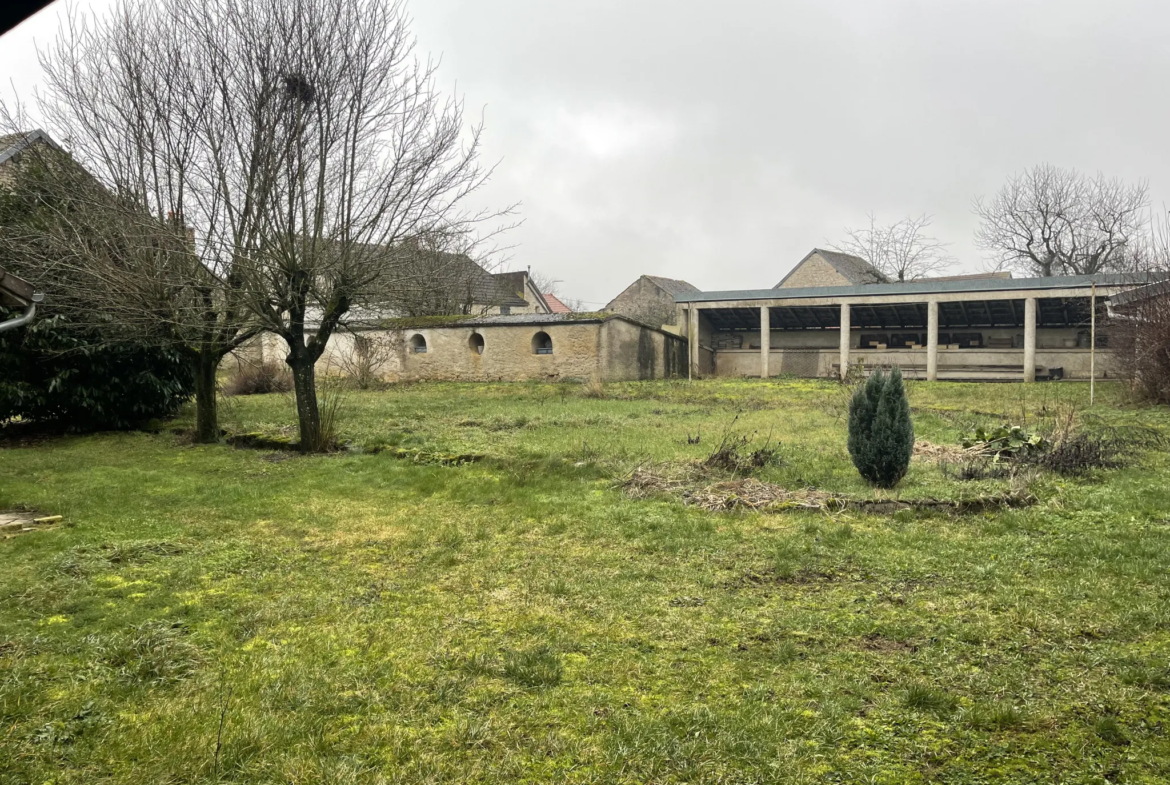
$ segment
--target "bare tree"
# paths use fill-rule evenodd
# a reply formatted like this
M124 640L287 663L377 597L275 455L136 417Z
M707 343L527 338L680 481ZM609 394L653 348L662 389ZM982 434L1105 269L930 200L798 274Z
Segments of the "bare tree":
M435 63L417 60L402 4L396 0L297 0L241 3L236 0L125 0L94 23L73 16L56 46L43 55L48 87L39 105L50 126L111 195L140 213L137 226L165 227L184 241L176 253L134 255L134 262L77 259L126 322L165 326L182 345L198 352L205 385L213 382L218 359L259 329L284 338L294 382L302 449L323 448L314 365L353 309L377 309L414 284L412 241L469 239L485 222L508 212L467 212L462 204L491 174L478 162L482 124L466 126L462 102L442 96L435 87ZM206 395L200 397L201 433L205 426ZM136 247L151 248L156 240L146 239ZM142 293L145 281L159 286Z
M903 281L925 278L938 273L955 263L954 258L947 252L948 244L929 236L925 232L932 223L932 216L907 217L893 224L880 225L872 212L868 217L870 224L866 229L845 229L846 240L832 246L836 250L863 258L890 280Z
M196 380L197 440L218 440L216 372L223 357L257 333L260 325L245 306L240 269L215 265L207 229L197 235L183 217L203 179L199 171L200 122L210 94L198 82L197 54L163 7L133 1L94 21L73 12L64 22L54 45L40 53L46 88L37 96L41 117L67 150L43 140L24 149L21 165L13 168L10 187L37 195L40 220L32 232L4 237L7 252L23 258L27 266L58 282L54 303L81 313L103 315L103 329L175 346L191 362ZM25 122L4 108L7 125Z
M997 268L1016 270L1032 276L1081 275L1129 270L1137 263L1135 253L1147 232L1148 185L1144 181L1132 184L1098 175L1090 177L1074 170L1043 164L1013 176L992 200L977 199L973 207L982 222L976 233L976 243L990 253Z
M352 332L352 343L336 354L336 360L339 370L360 390L367 390L373 388L381 378L385 366L400 349L401 334L383 331L356 331Z
M393 281L375 310L376 314L402 316L464 315L484 313L502 304L506 293L491 272L492 265L479 255L474 243L463 237L448 237L437 232L428 236L410 239L400 244Z
M213 155L212 176L220 209L242 215L254 210L259 222L259 265L248 265L250 306L265 328L283 338L289 350L286 360L293 373L302 449L322 449L320 415L315 390L315 366L329 339L354 307L376 307L401 288L412 239L466 237L501 212L465 212L462 204L491 174L478 162L482 124L466 127L462 102L441 96L435 85L435 63L417 60L402 4L396 0L292 0L276 3L238 3L233 0L200 0L188 6L184 21L198 36L213 93L205 143Z
M571 297L563 293L563 281L540 271L530 273L532 282L537 289L544 294L550 294L556 297L573 312L583 312L587 310L583 301L578 298Z

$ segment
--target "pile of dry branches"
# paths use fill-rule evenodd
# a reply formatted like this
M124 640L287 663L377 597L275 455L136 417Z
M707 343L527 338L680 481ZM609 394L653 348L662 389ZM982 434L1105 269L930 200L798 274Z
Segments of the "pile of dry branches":
M916 499L858 499L813 489L789 490L777 485L750 478L713 481L701 463L677 464L660 464L646 463L620 478L616 484L630 497L637 499L659 496L668 496L682 500L684 504L713 512L737 510L750 510L772 513L798 509L817 510L834 513L850 510L866 514L891 514L900 510L916 509L952 513L974 513L997 509L1028 506L1036 499L1024 490L1014 489L1005 493L958 500L928 498Z
M752 478L716 481L712 483L699 464L687 464L681 466L649 463L640 465L620 480L619 484L630 498L644 498L661 495L675 496L682 499L685 504L711 511L742 509L777 511L785 509L808 509L838 511L844 508L845 501L826 492L809 489L793 491Z

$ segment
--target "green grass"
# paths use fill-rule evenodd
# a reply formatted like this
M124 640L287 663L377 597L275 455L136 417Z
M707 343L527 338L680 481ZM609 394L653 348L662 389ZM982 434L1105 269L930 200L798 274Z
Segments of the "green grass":
M710 514L669 499L630 500L613 479L641 462L702 459L726 429L780 442L782 460L758 476L786 485L868 496L845 451L844 398L836 384L806 381L607 384L605 399L588 398L578 386L421 384L350 396L341 430L349 451L319 458L187 443L169 431L71 437L0 450L0 509L20 505L65 516L65 524L0 542L0 783L845 782L1163 782L1170 778L1170 459L1161 451L1137 455L1128 467L1078 478L1038 477L1033 507L980 515ZM908 384L918 438L950 445L971 425L1018 421L1039 428L1072 405L1085 420L1146 424L1170 434L1170 412L1133 405L1119 386L1102 385L1090 411L1085 385ZM292 434L291 400L266 396L231 400L224 422L236 431ZM917 460L894 496L954 498L1003 491L1008 481L957 482ZM450 453L483 455L484 460L452 467L426 461Z

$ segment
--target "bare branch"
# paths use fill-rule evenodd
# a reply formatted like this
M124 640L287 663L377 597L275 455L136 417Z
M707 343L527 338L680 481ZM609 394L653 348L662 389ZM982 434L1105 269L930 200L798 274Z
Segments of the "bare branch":
M974 209L982 222L976 233L976 243L991 254L991 260L997 269L1010 269L1034 276L1071 275L1091 275L1096 273L1129 271L1139 264L1137 252L1148 239L1148 186L1144 181L1132 184L1098 175L1091 178L1074 170L1041 164L1011 178L992 200L976 199Z
M933 220L932 216L907 217L891 225L880 225L874 214L869 214L869 228L845 230L846 239L830 247L836 250L863 258L890 280L903 281L930 277L953 265L956 261L947 250L950 245L925 234Z

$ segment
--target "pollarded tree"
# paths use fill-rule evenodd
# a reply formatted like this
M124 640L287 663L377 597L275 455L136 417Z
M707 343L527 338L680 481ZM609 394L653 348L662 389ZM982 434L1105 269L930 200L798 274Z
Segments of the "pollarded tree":
M116 237L131 225L127 261L113 263L100 255L80 256L77 263L126 324L168 336L197 359L204 393L222 356L261 329L281 336L288 346L287 362L294 376L302 449L322 448L314 365L331 337L354 307L379 308L416 278L403 255L409 239L466 237L491 214L462 212L461 204L490 174L478 164L480 127L464 127L462 103L440 96L434 84L434 65L416 60L402 5L394 0L298 0L240 3L233 0L123 0L105 17L86 25L72 17L57 46L44 55L47 89L39 106L55 136L70 140L70 150L124 209L110 232ZM200 394L200 433L214 417L214 395Z
M294 380L302 450L322 449L321 422L315 390L315 365L330 338L354 309L375 310L393 299L413 279L412 242L467 237L499 213L464 211L464 202L491 174L479 164L480 126L465 126L462 102L441 95L435 85L435 64L417 60L403 5L395 0L289 0L277 3L196 0L185 5L184 23L194 32L212 96L201 142L209 152L209 196L219 200L221 210L250 216L257 224L255 263L245 268L250 308L265 329L284 339Z
M1090 177L1075 170L1042 164L1013 176L991 200L977 199L973 207L982 222L976 233L976 243L991 254L998 268L1018 271L1030 276L1079 275L1131 271L1138 262L1136 251L1143 245L1148 234L1146 215L1148 204L1148 186L1145 182L1131 183L1098 175Z

